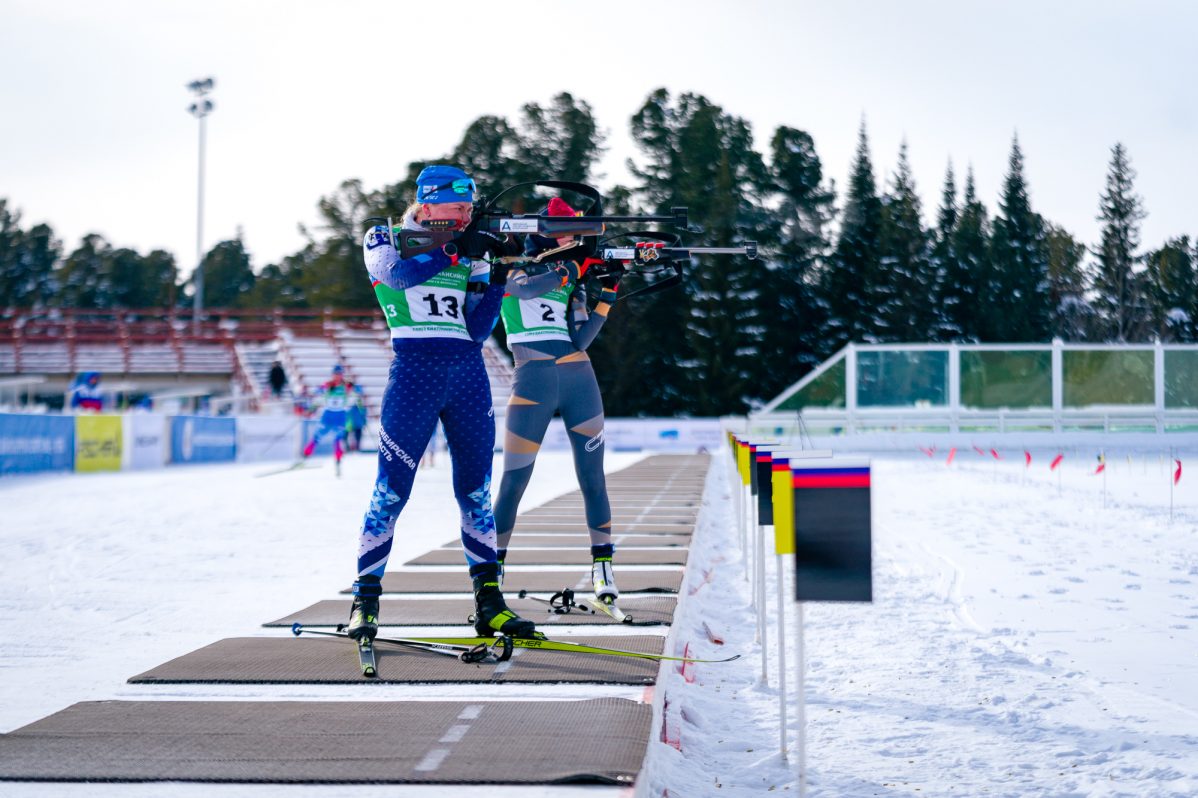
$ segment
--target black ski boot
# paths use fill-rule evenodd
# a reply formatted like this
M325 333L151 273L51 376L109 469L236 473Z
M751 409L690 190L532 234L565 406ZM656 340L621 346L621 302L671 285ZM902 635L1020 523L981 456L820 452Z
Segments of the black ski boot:
M357 640L366 639L372 641L378 632L379 598L381 591L381 580L378 576L362 575L354 584L354 598L351 608L349 621L345 629L348 636Z
M536 632L534 622L519 617L508 608L504 600L499 583L499 567L497 563L485 563L470 567L470 574L472 578L476 608L474 615L474 625L477 635L485 637L491 637L497 634L514 637L543 639L544 635Z

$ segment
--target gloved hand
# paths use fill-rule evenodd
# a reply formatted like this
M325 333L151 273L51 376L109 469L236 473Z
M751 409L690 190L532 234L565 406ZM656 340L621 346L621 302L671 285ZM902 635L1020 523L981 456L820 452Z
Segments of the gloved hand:
M562 287L572 282L577 282L580 270L578 262L572 261L560 261L553 266L554 270L558 272L562 279Z
M579 278L581 279L585 277L589 268L601 266L605 263L602 259L589 257L582 261L580 268Z
M503 263L495 263L492 265L490 283L493 285L501 286L506 285L509 273L511 269L511 264Z
M456 249L458 256L474 259L484 258L488 253L499 256L506 254L515 246L515 251L509 254L518 254L522 249L508 241L509 237L472 229L468 229L451 242Z
M524 242L516 236L511 234L503 235L498 249L494 251L494 254L501 257L515 257L524 254Z
M623 263L617 263L610 266L608 271L599 278L600 285L606 290L616 291L623 276L626 270Z

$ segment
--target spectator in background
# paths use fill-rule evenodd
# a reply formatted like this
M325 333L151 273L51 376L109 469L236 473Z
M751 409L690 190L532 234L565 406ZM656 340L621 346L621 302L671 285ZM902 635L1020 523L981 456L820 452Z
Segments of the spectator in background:
M72 386L70 404L71 409L94 412L101 412L103 408L103 401L100 386L101 372L88 371L80 373Z
M273 363L269 373L269 380L272 396L276 399L282 398L283 389L287 386L288 380L284 369L280 361L276 360Z

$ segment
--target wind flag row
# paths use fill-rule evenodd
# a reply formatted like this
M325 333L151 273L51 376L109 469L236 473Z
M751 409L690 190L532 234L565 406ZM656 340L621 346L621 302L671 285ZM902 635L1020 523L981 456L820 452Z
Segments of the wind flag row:
M729 432L728 439L738 490L734 492L739 508L742 549L744 553L746 580L749 574L748 561L753 560L753 602L757 611L758 639L761 645L762 683L768 685L767 626L765 620L765 560L768 543L767 528L771 527L777 570L778 670L780 717L780 754L787 756L787 728L786 651L788 636L785 621L785 558L794 557L794 599L797 604L797 621L793 638L796 650L798 751L797 766L800 798L806 794L805 739L806 716L803 606L806 601L872 601L871 470L868 461L833 461L831 451L793 450L775 443L750 441ZM751 546L746 531L746 518L753 533Z
M795 555L795 601L872 601L871 530L871 469L868 461L832 462L830 451L792 450L777 444L752 442L729 433L729 442L735 456L739 478L754 500L758 526L772 526L775 555Z

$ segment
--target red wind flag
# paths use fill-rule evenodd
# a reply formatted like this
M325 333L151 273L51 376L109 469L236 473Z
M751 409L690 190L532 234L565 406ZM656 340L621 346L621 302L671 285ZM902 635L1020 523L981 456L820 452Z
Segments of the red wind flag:
M1105 469L1105 462L1100 462L1097 466L1094 475L1102 473Z
M950 450L946 460L946 465L951 465L955 457L957 451L956 447L952 447Z
M1025 460L1025 467L1030 467L1032 460L1032 456L1030 451L1024 450Z
M1176 468L1173 477L1173 482L1176 486L1180 480L1182 473L1182 463L1179 459L1175 459Z
M1064 455L1059 453L1051 462L1050 466L1050 470L1055 470L1059 466L1063 459Z

